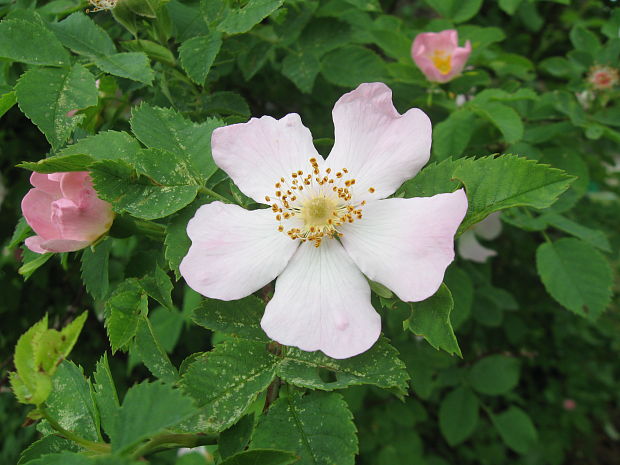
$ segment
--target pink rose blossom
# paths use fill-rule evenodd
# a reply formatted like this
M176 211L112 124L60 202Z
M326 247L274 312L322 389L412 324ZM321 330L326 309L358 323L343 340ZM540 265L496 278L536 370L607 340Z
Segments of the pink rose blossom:
M416 174L429 159L431 142L431 121L420 109L411 109L401 116L393 106L390 89L383 83L367 83L341 97L334 106L335 143L329 157L324 160L315 149L312 136L297 114L289 114L279 120L268 116L216 129L212 137L213 159L245 194L271 207L249 211L235 205L215 202L201 206L186 228L192 244L179 269L190 287L208 297L224 300L240 299L260 289L278 277L273 298L267 304L261 325L269 337L282 344L294 346L306 351L320 350L334 358L347 358L368 350L380 336L381 319L371 304L371 290L366 277L390 288L404 301L421 301L433 295L442 283L445 270L454 259L454 235L467 210L467 197L462 189L425 198L386 198L394 193L403 182Z
M88 172L67 172L48 174L32 173L30 181L34 187L24 197L21 204L24 217L37 235L26 239L26 246L35 253L66 252L82 249L96 240L110 228L114 215L110 204L98 198Z
M618 70L609 66L604 66L598 65L591 68L587 78L588 81L595 90L607 90L613 88L620 80L620 76Z
M412 45L412 57L416 64L426 76L429 81L443 83L449 81L461 73L471 52L471 45L469 39L462 48L458 46L458 34L456 30L445 30L438 33L422 33L417 35Z

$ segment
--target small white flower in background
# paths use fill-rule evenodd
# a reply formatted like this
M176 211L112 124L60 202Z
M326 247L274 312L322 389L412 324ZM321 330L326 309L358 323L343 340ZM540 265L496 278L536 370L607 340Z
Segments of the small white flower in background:
M431 126L429 118L419 109L411 109L401 116L393 106L390 89L383 83L370 83L342 96L334 106L335 145L325 161L314 148L312 136L296 113L277 120L268 116L216 129L212 137L213 159L230 177L242 192L271 208L248 211L236 205L214 202L200 207L186 229L193 244L179 267L190 288L208 297L224 300L240 299L260 289L277 277L275 294L266 307L261 326L272 340L308 351L320 350L334 358L347 358L368 350L380 336L381 319L371 304L371 291L365 276L386 286L404 301L421 301L433 295L441 285L445 270L454 258L454 235L467 210L467 199L463 189L426 198L387 198L424 166L430 156Z
M208 453L205 447L206 446L197 446L199 447L191 448L179 448L177 454L178 457L192 453L198 453L205 456L206 457Z
M477 238L488 240L492 240L496 238L500 235L502 228L500 217L501 212L494 212L482 221L461 235L458 240L457 249L460 256L465 259L480 263L484 263L489 257L496 256L497 252L491 249L486 248L479 243Z
M89 0L90 4L94 6L94 9L86 10L87 12L92 13L105 10L109 10L113 9L116 5L118 1L119 0Z

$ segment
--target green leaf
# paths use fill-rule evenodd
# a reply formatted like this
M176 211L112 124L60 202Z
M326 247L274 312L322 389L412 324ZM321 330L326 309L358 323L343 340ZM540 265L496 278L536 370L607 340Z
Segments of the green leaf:
M520 364L518 359L501 355L492 355L484 358L476 363L471 369L469 373L469 380L473 388L480 393L490 395L500 395L508 392L517 386L520 374Z
M173 110L155 107L144 104L132 110L131 126L134 133L138 139L148 147L166 150L173 153L179 158L184 160L190 168L191 173L204 184L218 169L211 155L211 136L214 129L224 124L219 119L210 119L200 124L194 123Z
M580 25L575 25L571 30L569 36L574 47L578 50L584 51L590 54L594 53L601 48L601 44L597 36L592 32Z
M29 464L33 461L45 455L59 453L65 451L74 452L78 452L80 449L76 443L52 434L49 434L31 444L30 446L21 453L19 461L17 465L24 465Z
M244 6L238 9L230 9L223 20L217 27L219 31L230 34L235 34L244 33L248 31L255 25L271 14L283 4L285 0L248 0Z
M113 452L123 453L143 440L174 426L189 416L195 409L192 401L178 390L159 382L152 383L144 382L130 388L127 393L117 416L113 433L110 437Z
M294 453L280 450L268 449L256 449L240 452L222 461L220 465L289 465L297 462L298 458Z
M171 294L173 289L173 285L167 273L157 265L154 272L147 275L140 279L140 284L150 297L151 297L161 304L169 309L175 309L174 305L172 301Z
M182 210L171 219L166 227L166 236L164 241L165 247L165 257L171 270L174 271L177 281L180 277L179 266L182 260L186 255L191 245L191 241L186 233L188 221L194 216L196 211L201 206L197 203L193 203Z
M54 156L40 160L36 162L22 162L16 166L40 173L47 173L45 174L60 172L83 171L88 170L89 165L94 161L89 155L75 154L77 155Z
M48 414L63 428L87 440L96 441L101 439L99 435L99 414L92 398L90 382L86 379L81 368L69 361L64 361L58 368L52 379L53 388L43 407Z
M165 217L179 210L192 202L198 193L199 187L191 176L185 163L179 156L171 153L158 151L152 149L141 152L140 166L142 173L138 173L135 169L121 161L105 161L94 163L91 167L91 176L99 197L111 203L118 213L126 211L136 217L149 220Z
M147 296L135 278L129 278L118 286L106 302L105 307L105 323L113 353L124 347L132 340L136 333L140 316L142 314L146 314L148 310L148 301Z
M474 294L474 289L472 280L467 272L457 267L453 264L447 269L444 281L451 292L454 302L454 307L450 315L451 323L454 329L458 329L469 316L471 312Z
M573 221L563 216L553 212L548 212L541 216L539 219L558 229L574 236L605 252L611 252L612 250L606 235L602 231L591 229Z
M482 6L482 0L425 0L425 2L438 12L441 15L457 23L467 21L475 16Z
M36 65L63 66L69 62L70 58L69 54L56 37L42 22L32 22L20 19L5 19L0 24L0 57L29 64Z
M16 93L13 91L2 94L4 95L0 96L0 118L17 103Z
M538 435L536 429L527 413L515 406L511 406L509 409L497 415L491 415L492 422L498 431L505 444L511 449L518 453L525 454L535 446L538 440Z
M386 66L384 61L374 52L367 48L356 45L349 45L330 52L323 57L321 67L321 71L324 77L330 82L339 86L348 87L355 87L364 82L384 81L388 79ZM350 71L353 69L357 70L353 73Z
M442 400L439 407L439 427L442 434L450 446L455 446L461 443L471 436L475 429L479 418L479 401L475 394L468 387L460 386L445 396Z
M574 178L557 169L552 168L547 165L538 164L534 161L512 155L503 155L495 158L491 156L477 159L467 159L455 167L453 177L461 181L465 186L469 203L468 212L459 229L460 234L476 223L481 221L492 212L516 206L528 206L541 209L550 206L568 187Z
M58 159L62 156L77 155L86 155L95 160L122 160L128 163L134 163L141 148L139 142L130 135L124 132L112 131L106 131L86 137L71 145L64 148L59 154ZM45 164L46 160L52 160L57 157L51 157L38 163Z
M536 264L538 272L547 291L555 300L568 309L591 320L596 320L609 304L611 299L613 282L612 271L609 264L601 254L591 246L583 241L572 238L566 238L553 242L543 243L536 251Z
M153 375L167 383L174 384L179 378L177 370L170 361L167 354L155 336L148 318L142 316L139 321L135 339L134 350Z
M190 430L216 432L221 431L233 425L243 414L247 408L256 398L258 394L266 389L273 380L278 358L267 351L265 343L238 339L232 339L216 346L213 350L198 357L191 363L182 376L181 385L184 392L194 398L201 411L187 424Z
M449 117L435 126L433 132L433 155L439 161L443 160L449 157L453 157L457 158L463 155L472 134L472 128L474 124L474 118L471 112L465 109L460 109L450 114Z
M265 306L264 302L255 296L251 296L235 301L224 301L213 299L205 299L198 308L193 311L192 320L197 324L213 331L220 331L227 334L234 335L254 340L266 342L268 339L260 326L260 320L264 312Z
M110 55L115 53L116 49L113 42L105 30L99 27L95 22L82 12L75 12L60 22L51 24L52 29L62 44L77 53L93 57L104 55Z
M522 2L522 0L499 0L499 7L505 12L510 15L514 15L514 14Z
M94 63L102 70L107 73L139 82L150 85L154 78L154 73L150 65L150 61L147 55L143 52L124 52L106 56L102 56L95 58Z
M194 37L184 42L179 48L179 55L182 67L190 78L198 85L204 85L207 76L222 45L221 34L213 34Z
M454 303L450 291L445 284L442 284L438 291L431 297L424 301L411 304L412 310L411 316L403 322L403 326L417 335L422 336L436 349L442 349L451 354L456 354L460 357L462 357L461 351L459 347L450 322L450 316Z
M135 40L130 40L121 42L121 46L125 49L131 52L145 52L150 59L156 60L174 67L176 64L176 60L174 55L169 48L163 46L155 42L143 39L137 39Z
M106 433L111 437L115 434L116 417L119 415L120 405L118 396L114 381L108 363L107 353L104 354L101 359L97 362L96 369L94 373L94 391L93 395L100 415L101 424Z
M85 249L82 255L81 274L82 280L86 288L95 300L102 300L107 296L109 288L109 274L108 270L109 256L112 244L112 240L104 240L103 242Z
M501 103L489 101L480 101L476 100L468 105L474 112L482 116L488 120L500 130L505 140L509 143L515 143L523 138L524 128L521 118L517 112L512 108Z
M141 465L140 462L136 462L128 458L115 457L109 456L102 456L88 457L81 453L66 452L62 452L57 454L52 454L46 455L34 461L28 463L27 465Z
M279 398L270 408L267 414L259 421L252 439L251 449L262 448L276 448L294 451L301 457L297 465L353 465L358 448L355 426L352 421L352 415L340 394L314 392L304 395L298 392L289 390L288 396Z
M300 52L298 53L289 53L282 62L282 74L292 81L303 93L311 93L316 78L319 73L321 65L316 55Z
M218 438L218 452L223 459L242 451L246 448L251 438L254 428L254 414L248 414L240 419L239 421L229 428L221 432Z
M277 375L294 385L315 389L328 390L341 389L349 386L369 384L386 389L392 389L401 396L407 395L409 377L404 364L398 357L398 351L387 342L386 338L380 338L370 350L351 358L338 360L326 356L320 352L307 352L291 347L287 348L277 369ZM322 373L327 380L321 378Z
M48 261L54 254L52 253L39 254L26 250L24 253L24 262L22 266L18 269L18 273L24 277L24 280L27 280L34 272Z
M453 174L456 168L462 164L465 159L453 160L449 158L438 163L432 163L428 165L412 179L405 182L402 187L406 197L429 197L441 193L454 191L462 184L457 180L453 179Z
M68 116L69 111L83 109L97 104L98 94L94 77L83 65L75 64L70 68L55 69L45 68L34 68L29 70L21 76L15 88L19 107L26 116L31 119L44 134L54 149L59 148L68 138L73 130L83 119L84 115Z

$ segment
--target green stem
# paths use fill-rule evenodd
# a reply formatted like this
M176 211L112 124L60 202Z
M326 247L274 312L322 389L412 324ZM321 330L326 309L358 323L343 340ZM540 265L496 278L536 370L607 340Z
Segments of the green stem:
M136 460L150 453L161 450L181 447L192 448L209 444L216 444L218 440L213 436L209 436L201 434L187 434L163 433L153 437L146 443L137 449L133 454L133 459Z
M60 425L56 421L42 406L39 406L39 411L44 419L46 419L53 429L57 431L61 436L78 444L91 451L101 453L108 453L112 450L110 444L87 440L65 429Z
M200 193L207 195L229 204L234 203L233 201L214 191L210 189L205 187L201 187L199 190Z
M134 222L136 230L150 237L157 239L160 239L166 236L165 230L167 229L163 225L146 220L134 219Z

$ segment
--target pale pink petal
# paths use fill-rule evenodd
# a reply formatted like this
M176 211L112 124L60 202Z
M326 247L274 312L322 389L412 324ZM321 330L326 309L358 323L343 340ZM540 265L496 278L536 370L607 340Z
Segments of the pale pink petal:
M459 237L457 245L458 253L462 258L479 263L484 263L489 258L498 254L494 250L486 248L480 244L476 238L473 230L468 230Z
M393 291L402 301L421 301L433 295L442 283L445 270L454 258L454 236L467 210L467 197L462 189L452 193L446 193L424 198L395 198L371 202L363 207L363 219L342 227L342 244L353 260L367 277L384 285Z
M76 251L86 247L91 243L88 241L81 241L57 239L45 240L38 236L33 236L26 239L25 242L26 246L32 251L36 253L55 253Z
M428 56L424 55L420 55L418 56L414 56L414 60L416 64L425 75L429 81L434 82L438 82L442 83L447 81L451 79L448 75L444 75L439 71L433 62Z
M59 232L58 239L92 242L106 232L111 226L113 219L113 215L109 204L105 203L102 205L98 203L94 204L85 202L80 205L67 198L62 198L51 203L51 222ZM88 191L83 194L88 196Z
M380 317L370 303L370 289L367 281L335 239L326 239L318 248L310 243L303 243L276 282L275 294L267 306L261 324L268 336L281 344L294 346L306 351L320 350L330 357L339 359L351 357L369 349L379 337L381 324Z
M60 181L60 185L63 197L73 200L77 202L84 190L93 190L92 182L88 172L67 172L65 173L61 173Z
M500 235L502 229L501 216L501 212L493 212L483 220L474 226L473 230L476 235L486 240L492 240L496 238Z
M287 178L293 171L310 169L309 158L321 159L313 145L311 133L302 123L298 114L289 114L279 120L266 116L258 119L252 118L249 122L218 128L212 134L212 152L215 163L227 173L240 190L258 202L265 203L265 196L273 197L276 189L273 185L283 177Z
M465 47L460 47L454 50L452 55L451 62L452 69L449 74L453 77L461 73L471 53L471 45L470 41L466 41Z
M21 204L22 212L26 221L35 232L44 239L52 238L58 235L58 230L51 222L51 204L56 198L39 188L33 188L23 197Z
M435 34L434 42L435 48L442 49L449 53L452 53L454 49L458 47L458 32L453 29L445 30Z
M52 175L45 174L33 172L30 177L30 182L34 187L39 189L57 198L59 198L62 194L60 188L60 182L50 179Z
M430 156L431 136L431 121L420 109L411 109L401 116L393 106L391 89L382 83L367 83L360 85L357 89L342 96L334 106L333 117L335 128L335 143L325 165L337 171L346 168L355 180L353 195L356 200L384 198L394 193L401 184L415 175L424 165ZM368 191L374 188L374 194Z
M280 274L299 245L297 241L292 240L284 233L277 231L278 225L271 210L259 210L249 211L235 205L215 202L201 206L188 224L187 232L193 243L180 265L180 272L190 287L205 296L222 300L235 300L246 296L260 289Z

